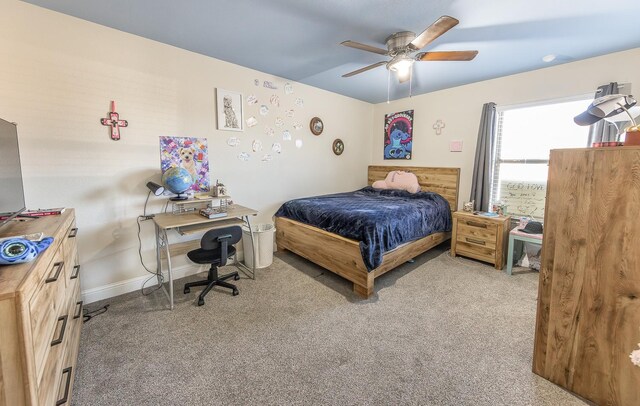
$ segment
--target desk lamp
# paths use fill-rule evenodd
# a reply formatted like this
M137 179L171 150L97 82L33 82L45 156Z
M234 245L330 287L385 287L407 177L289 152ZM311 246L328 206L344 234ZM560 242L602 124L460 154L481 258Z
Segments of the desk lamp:
M618 123L630 121L634 127L638 125L634 119L640 115L640 106L636 106L637 102L633 96L629 95L614 94L597 98L590 104L587 110L574 118L574 122L579 125L584 126L591 125L603 119L614 124L616 128L619 137L621 133Z
M164 188L164 187L153 182L149 181L146 185L147 187L155 196L159 196L163 194L165 189Z

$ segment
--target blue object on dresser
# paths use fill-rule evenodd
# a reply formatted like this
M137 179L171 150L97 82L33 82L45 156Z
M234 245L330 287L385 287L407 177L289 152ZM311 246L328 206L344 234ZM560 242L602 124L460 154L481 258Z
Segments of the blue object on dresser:
M400 190L383 190L366 187L357 191L330 195L297 199L284 203L274 216L285 217L360 242L360 249L365 265L370 272L382 263L384 253L394 249L401 245L424 237L437 232L451 231L452 223L449 204L445 198L434 192L419 192L414 194Z
M35 259L38 255L41 252L48 248L53 241L53 237L47 237L39 241L32 241L22 238L11 238L1 242L0 245L0 265L8 265L29 262Z

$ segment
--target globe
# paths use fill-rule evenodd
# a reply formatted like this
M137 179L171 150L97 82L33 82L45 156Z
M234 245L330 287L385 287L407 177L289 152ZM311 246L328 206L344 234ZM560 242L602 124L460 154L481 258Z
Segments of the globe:
M190 173L186 169L179 167L174 167L165 171L162 177L162 182L168 190L179 195L173 200L183 200L187 197L180 195L190 189L193 184L193 179Z

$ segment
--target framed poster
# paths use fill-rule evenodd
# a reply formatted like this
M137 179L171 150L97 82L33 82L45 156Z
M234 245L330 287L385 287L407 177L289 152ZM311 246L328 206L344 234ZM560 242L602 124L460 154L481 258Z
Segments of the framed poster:
M407 110L407 111L390 114L385 115L384 130L384 160L390 160L402 159L407 160L411 159L412 149L413 117L414 110Z
M241 93L221 89L217 87L216 92L217 118L217 130L239 131L243 131L243 97Z
M160 136L161 170L163 174L167 170L173 167L180 167L186 169L191 175L193 179L193 184L190 189L196 192L206 192L210 191L209 170L208 151L206 138Z

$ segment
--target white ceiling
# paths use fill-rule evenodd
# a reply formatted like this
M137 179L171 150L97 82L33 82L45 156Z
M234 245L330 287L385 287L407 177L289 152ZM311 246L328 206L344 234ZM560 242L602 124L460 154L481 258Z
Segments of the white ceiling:
M623 50L640 47L640 0L619 0L615 2L596 0L393 0L181 0L24 0L34 4L147 38L373 103L387 101L388 72L383 66L347 79L340 77L345 73L388 58L339 45L347 39L383 48L385 37L394 32L407 30L420 33L441 15L451 15L461 23L426 47L427 51L476 49L480 54L471 62L419 62L414 65L412 91L413 95ZM409 83L400 84L392 77L390 89L390 100L408 97ZM545 63L541 59L548 54L558 55L552 63Z

